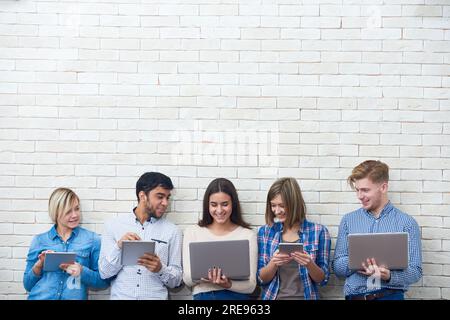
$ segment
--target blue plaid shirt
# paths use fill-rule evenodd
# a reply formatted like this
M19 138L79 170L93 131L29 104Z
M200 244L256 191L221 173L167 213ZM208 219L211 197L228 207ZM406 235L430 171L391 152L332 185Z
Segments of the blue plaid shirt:
M319 299L318 285L323 286L328 282L329 276L329 259L330 255L331 239L327 228L322 225L310 222L305 219L300 226L299 237L302 241L304 249L312 258L315 263L325 272L325 279L319 283L315 283L309 275L306 267L299 265L298 269L300 278L304 287L304 299ZM260 271L263 267L267 266L282 239L283 225L281 222L277 222L270 226L266 225L262 226L258 232L258 260L257 279L262 288L261 298L264 300L272 300L276 299L280 285L280 279L278 271L271 281L264 283L260 277Z
M355 233L373 233L406 232L409 234L409 255L408 268L400 271L395 270L391 272L391 278L389 282L381 280L381 288L400 289L406 291L410 285L418 281L422 277L421 252L421 240L419 227L415 219L396 208L388 201L377 219L369 212L362 208L347 214L343 218L340 224L333 263L333 267L335 274L339 277L345 277L344 296L364 294L369 292L367 285L367 277L348 268L348 246L347 235Z

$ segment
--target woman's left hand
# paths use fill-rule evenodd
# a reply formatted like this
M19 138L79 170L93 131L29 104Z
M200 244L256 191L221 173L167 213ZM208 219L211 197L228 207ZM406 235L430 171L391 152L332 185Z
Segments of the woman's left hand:
M214 267L213 269L209 269L208 272L208 279L202 278L201 279L202 281L212 283L220 286L226 289L230 288L233 282L229 279L223 274L222 273L222 269L218 267Z
M72 264L64 263L59 266L59 267L70 275L76 277L78 277L81 273L82 269L82 265L80 265L80 264L76 262Z
M293 257L294 261L295 261L300 265L308 267L313 261L310 255L307 253L303 251L304 252L297 252L299 251L291 253L291 257Z

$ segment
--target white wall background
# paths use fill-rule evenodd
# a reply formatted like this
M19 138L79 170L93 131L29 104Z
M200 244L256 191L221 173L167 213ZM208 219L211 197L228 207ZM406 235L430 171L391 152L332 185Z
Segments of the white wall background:
M246 217L255 227L263 224L264 204L267 189L278 176L295 176L303 189L311 220L327 225L333 237L333 250L341 215L358 207L355 196L344 183L351 169L365 159L381 159L391 166L391 200L400 208L417 218L422 232L424 277L407 295L413 299L450 299L450 0L72 0L0 0L0 299L21 299L26 297L22 282L26 255L32 236L50 228L46 201L54 188L61 186L71 187L81 196L85 227L101 233L104 220L130 210L134 204L134 186L139 175L146 171L158 170L171 176L177 189L171 205L170 219L183 227L196 223L204 190L212 178L222 176L231 179L238 188ZM333 276L323 293L326 298L342 297L342 283Z

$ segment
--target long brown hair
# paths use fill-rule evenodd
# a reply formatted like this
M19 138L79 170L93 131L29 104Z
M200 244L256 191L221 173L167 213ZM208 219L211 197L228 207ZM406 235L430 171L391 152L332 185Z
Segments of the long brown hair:
M276 196L280 195L284 204L286 213L286 218L285 222L286 227L290 228L302 222L306 216L306 206L299 186L297 182L294 178L287 177L281 178L274 182L268 192L266 205L265 220L268 225L273 225L275 216L271 208L271 202Z
M232 182L227 179L223 178L216 178L209 184L205 192L203 200L203 210L202 219L198 223L199 227L204 227L209 225L213 223L213 219L210 214L209 209L209 204L210 196L213 194L222 192L230 196L232 204L232 213L230 219L234 224L250 229L250 225L243 220L241 208L237 192Z

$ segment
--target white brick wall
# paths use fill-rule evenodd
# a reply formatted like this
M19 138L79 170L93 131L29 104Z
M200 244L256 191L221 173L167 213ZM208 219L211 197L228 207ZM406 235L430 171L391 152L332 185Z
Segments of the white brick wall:
M358 207L355 197L345 184L345 179L353 166L368 158L377 158L387 162L392 168L391 199L402 209L415 216L421 227L423 243L424 278L408 292L408 297L419 299L450 299L450 62L449 1L407 0L385 1L281 1L197 1L193 0L153 1L128 0L92 1L2 0L0 9L0 299L21 299L26 297L21 281L27 252L32 236L49 228L46 203L52 189L59 186L70 186L81 196L85 227L101 233L104 220L134 206L134 187L137 177L145 171L159 170L173 177L176 188L168 217L183 228L197 220L205 187L213 177L229 177L238 187L247 219L256 227L263 223L264 201L268 187L279 176L295 176L302 186L312 219L327 225L333 237L333 247L341 215ZM321 290L325 298L341 298L342 282L333 275L328 286ZM190 292L183 290L173 294L184 299ZM104 293L94 293L93 299L105 298Z

